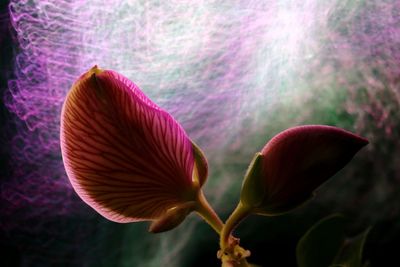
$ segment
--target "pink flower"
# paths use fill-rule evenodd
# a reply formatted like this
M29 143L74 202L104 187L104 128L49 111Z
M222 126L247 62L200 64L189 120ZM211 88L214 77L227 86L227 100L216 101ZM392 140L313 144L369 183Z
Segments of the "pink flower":
M206 182L208 168L206 160L202 153L191 141L183 129L173 117L146 97L136 85L121 75L111 70L100 70L95 66L79 78L72 87L64 103L61 119L61 149L66 172L74 189L85 202L106 218L113 221L123 223L147 220L160 221L167 225L159 225L152 230L162 231L175 226L182 221L189 212L195 209L195 203L198 199L201 186ZM175 211L179 211L178 216Z
M352 133L336 127L319 125L308 125L290 128L273 137L255 157L244 182L242 191L241 202L255 213L269 215L274 215L286 212L300 205L312 197L315 190L326 181L345 166L361 148L368 144L368 140Z

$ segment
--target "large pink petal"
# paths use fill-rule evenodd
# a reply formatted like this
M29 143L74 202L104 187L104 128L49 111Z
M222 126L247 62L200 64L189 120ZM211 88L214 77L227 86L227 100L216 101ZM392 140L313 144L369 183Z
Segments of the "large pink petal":
M108 219L118 222L128 222L155 219L170 208L190 200L194 197L195 185L192 179L194 164L194 154L191 142L182 128L171 115L161 109L142 93L136 85L118 73L108 70L103 71L95 67L80 78L73 86L65 101L61 119L61 145L64 164L69 178L78 195L88 204Z
M262 206L263 212L279 213L287 211L301 204L312 196L314 190L345 166L362 147L368 144L367 140L361 137L337 127L317 125L310 125L291 128L280 133L270 140L262 151L263 159L262 168L265 190L265 194Z

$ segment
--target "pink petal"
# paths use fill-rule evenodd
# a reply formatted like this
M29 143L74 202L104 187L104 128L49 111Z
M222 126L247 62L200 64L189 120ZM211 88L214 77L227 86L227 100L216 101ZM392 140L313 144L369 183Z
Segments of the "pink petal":
M118 73L108 70L102 71L94 67L80 78L73 86L64 103L61 120L61 145L64 164L69 178L78 195L88 204L105 217L115 222L129 222L155 219L168 209L191 199L194 185L192 177L194 163L194 155L191 141L177 121L145 96L136 85Z
M312 196L314 190L345 166L362 147L368 144L368 140L349 132L336 127L317 125L309 125L305 126L293 127L278 134L268 142L261 152L263 156L263 173L265 189L265 194L263 204L262 204L264 212L268 210L274 213L287 211L301 204Z

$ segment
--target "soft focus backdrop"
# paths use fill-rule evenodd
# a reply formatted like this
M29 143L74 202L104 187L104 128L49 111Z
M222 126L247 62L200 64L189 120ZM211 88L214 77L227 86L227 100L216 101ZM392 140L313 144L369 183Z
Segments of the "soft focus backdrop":
M211 173L204 191L219 214L225 219L237 203L243 175L254 153L260 150L269 138L285 128L301 124L328 124L344 128L368 138L371 144L361 151L349 165L319 190L319 194L311 203L288 215L273 218L251 217L236 230L243 245L254 253L250 261L265 266L295 266L295 245L303 233L320 218L335 212L347 215L349 234L356 234L370 225L374 227L367 240L365 258L374 266L396 266L400 239L400 2L395 0L271 1L216 1L90 0L84 1L62 0L3 0L0 4L0 86L1 90L0 177L0 240L1 266L88 266L145 267L170 266L175 267L217 266L218 236L204 223L193 214L178 228L170 232L156 235L147 233L147 223L119 224L107 221L82 202L73 191L63 168L59 144L59 117L64 98L76 77L96 64L102 68L115 70L130 78L152 99L176 118L208 156Z

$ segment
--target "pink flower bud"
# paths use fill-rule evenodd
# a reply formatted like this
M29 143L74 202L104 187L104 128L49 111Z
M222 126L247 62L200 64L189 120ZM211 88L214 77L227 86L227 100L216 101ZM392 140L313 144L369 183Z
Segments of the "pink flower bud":
M269 215L274 215L286 212L300 205L312 197L315 190L326 181L345 166L361 148L368 144L368 140L352 133L336 127L319 125L308 125L290 128L273 137L265 146L260 153L256 155L245 179L242 190L241 201L245 206L251 207L254 213Z
M65 101L61 117L61 149L66 172L74 189L82 199L99 213L110 220L123 223L147 220L159 220L169 210L177 210L196 200L201 186L205 183L207 176L207 162L201 151L192 143L183 129L173 117L146 97L136 85L121 75L111 70L100 70L95 66L76 81L72 87ZM159 225L159 229L170 228L176 224L169 219L168 226ZM185 214L189 213L187 208L183 209ZM183 216L176 216L181 222Z

